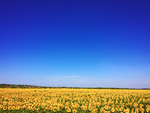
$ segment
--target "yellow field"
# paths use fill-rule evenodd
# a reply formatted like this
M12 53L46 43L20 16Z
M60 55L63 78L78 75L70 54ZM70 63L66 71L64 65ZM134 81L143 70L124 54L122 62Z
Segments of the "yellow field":
M45 113L54 113L52 112L61 113L71 112L76 113L122 113L120 112L131 113L150 113L150 90L130 90L100 89L6 89L2 88L4 89L0 89L0 112L2 113L6 112L7 113L11 112L14 113L32 113L33 112L38 113L36 112Z

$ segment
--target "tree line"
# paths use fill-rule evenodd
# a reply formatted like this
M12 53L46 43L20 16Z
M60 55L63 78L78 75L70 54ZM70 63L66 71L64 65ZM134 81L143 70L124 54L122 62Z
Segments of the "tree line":
M135 89L133 90L138 89L150 90L150 88L122 88L108 87L67 87L63 86L65 87L60 86L59 88L59 86L57 87L41 86L31 85L24 85L10 84L0 84L0 88L46 88L44 89L49 88L56 88L54 89L61 88L67 88L71 89L69 88L74 89Z

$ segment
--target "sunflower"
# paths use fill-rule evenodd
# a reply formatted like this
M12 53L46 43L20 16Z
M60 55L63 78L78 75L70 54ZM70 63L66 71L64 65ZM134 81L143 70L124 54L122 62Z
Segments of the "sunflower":
M77 110L75 109L72 110L73 113L77 113Z
M37 109L34 107L33 106L32 111L35 111Z
M142 104L140 104L140 108L141 108L145 105Z
M40 110L40 108L35 109L37 110L38 113Z
M65 111L70 112L71 112L71 109L69 108Z
M72 104L71 109L74 109L76 107L73 105Z
M138 111L139 109L140 108L136 108L134 109Z
M144 109L142 108L141 112L144 113Z
M119 107L119 111L122 111L124 109L120 108Z
M93 107L91 106L88 107L89 111L92 111Z
M83 101L82 104L83 105L86 103Z
M84 107L86 106L82 105L81 108L81 110L84 110Z
M7 105L7 101L3 101L3 105Z
M46 106L46 104L42 104L42 106L40 107L45 108Z
M113 108L112 107L111 112L115 112L115 109Z
M0 105L0 108L3 108L3 105Z
M8 110L11 110L11 106L8 106Z
M15 106L12 106L11 109L14 110L15 110Z
M61 108L57 107L57 111L60 111L60 109Z
M136 102L134 102L133 106L136 107L138 106L138 103Z
M95 109L94 111L93 109L91 113L96 113Z
M16 110L19 110L20 108L20 106L16 106Z
M65 110L67 110L69 107L70 106L65 106Z
M97 108L95 107L97 106L93 106L93 109Z
M23 107L22 105L22 109L25 109L26 108L25 104Z
M147 107L146 112L149 113L149 109Z
M118 111L118 108L115 108L115 111Z
M130 110L129 109L125 109L125 113L129 113Z
M48 107L47 107L43 110L46 111L48 110Z
M49 108L51 111L53 107L51 106Z
M99 102L96 103L98 107L99 107L101 103Z
M84 106L84 110L87 110L87 106Z
M108 106L104 106L104 107L107 111L108 107Z
M149 107L150 109L150 106L148 105L146 105L147 109Z
M79 104L76 104L75 107L78 108L79 108Z
M64 105L62 103L60 108L64 108Z
M7 110L7 106L3 106L3 110Z
M99 109L95 108L95 112L99 111L97 110Z
M103 107L99 110L102 112L104 112L105 111Z
M121 107L124 108L124 105L122 103Z
M11 106L13 104L10 102L8 102L8 105Z
M57 108L58 107L53 107L53 111L56 112Z

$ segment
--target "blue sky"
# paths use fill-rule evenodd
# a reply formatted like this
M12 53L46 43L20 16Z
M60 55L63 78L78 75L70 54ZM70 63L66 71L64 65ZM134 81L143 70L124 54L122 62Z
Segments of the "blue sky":
M94 0L96 1L88 0L44 0L46 1L34 0L30 1L24 0L1 0L0 3L0 77L0 83L17 84L24 84L46 86L58 86L81 87L112 87L135 88L150 88L150 11L150 1L148 0L140 1L142 0L122 0L124 1L116 0Z

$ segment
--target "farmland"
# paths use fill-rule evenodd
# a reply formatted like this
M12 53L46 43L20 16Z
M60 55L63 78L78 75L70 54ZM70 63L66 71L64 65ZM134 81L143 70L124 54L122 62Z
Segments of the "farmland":
M53 113L104 113L150 113L150 90L131 90L105 89L48 89L50 88L44 89L35 89L7 88L1 88L0 91L0 113Z

